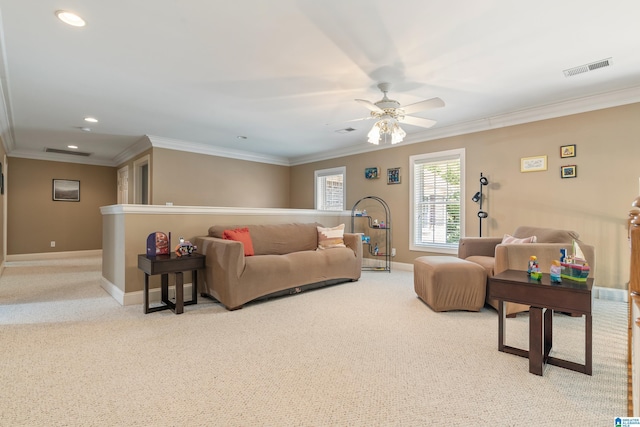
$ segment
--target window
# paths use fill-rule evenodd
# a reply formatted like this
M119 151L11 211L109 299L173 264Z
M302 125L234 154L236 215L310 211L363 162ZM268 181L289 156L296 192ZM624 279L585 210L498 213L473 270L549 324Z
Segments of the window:
M315 180L315 209L320 210L341 211L345 209L346 203L346 193L344 185L346 176L346 167L339 167L330 169L318 170L314 172Z
M411 204L410 209L411 223L410 250L450 253L457 253L458 243L463 233L464 204L463 189L461 185L464 180L464 149L455 149L441 152L410 156L411 178Z

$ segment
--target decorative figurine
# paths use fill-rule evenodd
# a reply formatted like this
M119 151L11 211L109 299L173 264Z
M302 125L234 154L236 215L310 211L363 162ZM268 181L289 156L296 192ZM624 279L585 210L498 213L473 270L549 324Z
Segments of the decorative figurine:
M560 257L560 263L565 262L567 254L567 250L565 248L561 248L563 249L560 249L561 256Z
M374 249L374 255L377 256L378 256L379 250L378 245L376 242Z
M559 283L562 281L561 278L562 269L561 262L558 260L553 260L550 269L550 279L552 283Z
M189 256L190 255L198 248L192 244L188 241L185 241L184 238L180 237L179 240L180 243L176 246L175 251L178 257L185 255Z
M535 256L530 256L529 262L528 263L527 274L530 275L533 270L533 266L537 266L537 257Z
M153 232L147 236L146 251L147 256L152 257L159 255L164 255L169 254L169 248L171 244L171 233L167 234L163 232Z

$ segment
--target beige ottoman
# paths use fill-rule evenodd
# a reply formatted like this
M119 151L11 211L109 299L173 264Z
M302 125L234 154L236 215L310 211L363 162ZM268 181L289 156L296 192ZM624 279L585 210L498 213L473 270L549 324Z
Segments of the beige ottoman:
M455 310L479 311L483 307L485 302L487 277L485 269L478 264L455 257L449 256L423 256L414 260L414 285L415 291L420 298L436 312Z

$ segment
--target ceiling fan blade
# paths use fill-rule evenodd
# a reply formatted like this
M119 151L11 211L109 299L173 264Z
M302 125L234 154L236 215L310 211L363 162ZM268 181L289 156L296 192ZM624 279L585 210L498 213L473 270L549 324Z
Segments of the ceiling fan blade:
M366 108L372 111L379 113L383 113L384 111L380 108L374 104L369 101L360 99L358 99L354 100Z
M411 125L427 128L429 128L433 126L437 123L435 120L428 119L409 116L403 116L405 117L399 120L401 123L405 123Z
M444 101L437 97L422 101L402 107L406 115L407 114L411 114L417 112L426 110L431 109L444 107L445 105Z

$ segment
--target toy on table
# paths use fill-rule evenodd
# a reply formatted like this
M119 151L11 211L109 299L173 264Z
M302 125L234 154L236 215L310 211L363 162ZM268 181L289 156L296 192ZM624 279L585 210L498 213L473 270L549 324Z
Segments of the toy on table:
M188 241L185 241L184 238L180 237L179 240L179 244L176 246L175 251L178 257L185 255L189 256L190 255L198 248L192 244Z
M159 255L164 255L169 254L169 248L171 244L171 234L169 231L168 235L163 232L154 232L148 235L146 245L146 252L147 256L152 257Z
M585 257L577 242L574 239L573 244L573 255L567 256L561 264L562 269L561 273L561 277L574 281L581 282L586 282L590 272L590 267L586 261Z
M534 267L538 264L536 256L530 256L527 269L527 274L530 275L533 270Z
M558 260L553 260L550 269L550 279L552 283L559 283L563 280L561 280L561 275L562 269L561 262Z
M530 277L536 280L541 280L542 276L538 263L537 258L536 256L530 256L530 260L529 260L527 272Z

